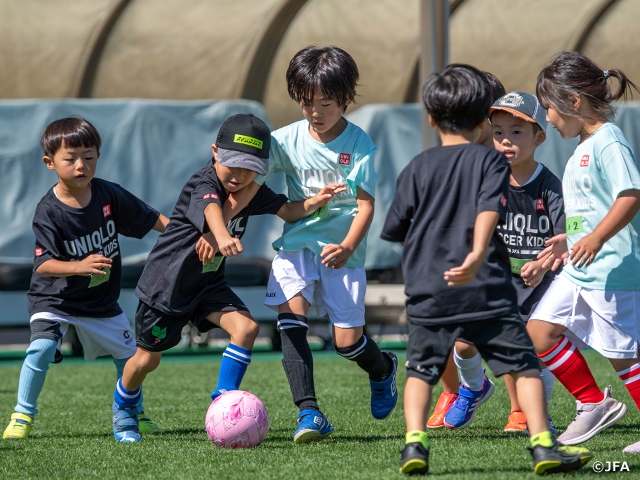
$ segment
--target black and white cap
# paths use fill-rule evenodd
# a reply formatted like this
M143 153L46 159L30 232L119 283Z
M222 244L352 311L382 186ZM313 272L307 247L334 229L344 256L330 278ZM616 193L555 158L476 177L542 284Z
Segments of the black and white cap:
M491 107L490 112L501 111L506 111L511 113L516 116L533 123L537 123L544 132L547 126L546 112L541 106L536 96L529 93L515 91L507 94L499 98Z
M271 139L271 133L269 128L263 121L251 114L237 114L230 117L224 122L219 131L216 142L218 149L217 155L219 164L232 168L242 168L254 171L261 175L266 175L268 171L268 162Z

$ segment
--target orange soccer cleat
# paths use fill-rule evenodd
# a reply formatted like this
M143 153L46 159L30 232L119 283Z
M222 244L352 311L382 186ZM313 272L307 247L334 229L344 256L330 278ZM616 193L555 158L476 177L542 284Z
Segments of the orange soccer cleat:
M458 393L447 392L443 392L439 397L435 407L434 411L427 421L427 428L439 428L444 426L444 422L445 416L450 407L452 406L458 397Z
M505 432L523 432L527 430L526 417L522 411L517 410L511 412L508 418L508 422L504 429Z

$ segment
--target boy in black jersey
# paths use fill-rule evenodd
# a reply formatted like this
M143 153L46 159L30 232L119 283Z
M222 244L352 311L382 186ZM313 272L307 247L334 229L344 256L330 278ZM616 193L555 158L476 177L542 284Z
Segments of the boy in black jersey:
M302 202L289 202L286 196L277 194L265 185L261 186L251 201L227 223L223 219L223 205L229 197L252 183L257 174L267 174L271 134L269 129L260 119L249 114L238 114L227 119L221 127L216 142L212 147L213 159L187 181L178 199L165 233L160 236L149 257L136 289L140 301L136 316L137 352L126 365L123 376L118 382L114 392L113 415L114 438L121 442L138 442L141 438L138 422L140 387L146 375L158 367L162 352L178 344L183 326L190 321L202 332L218 326L230 334L230 343L223 355L217 386L211 395L212 401L225 391L238 389L251 359L253 344L260 328L243 303L227 284L224 272L224 258L242 253L242 238L249 215L276 214L289 223L304 218L326 204L334 195L344 191L344 184L331 184L321 189L317 195Z
M407 350L407 382L404 393L405 418L407 427L406 443L401 456L401 472L411 474L428 472L428 442L425 430L433 387L442 374L456 339L461 339L476 346L496 376L511 373L515 377L520 405L527 416L535 471L539 474L577 470L594 456L584 448L567 447L558 445L547 428L547 414L538 360L524 323L518 314L516 292L512 285L508 252L496 229L498 221L505 218L508 191L509 167L505 156L493 149L473 143L488 115L491 104L488 82L479 70L467 65L450 65L441 72L431 75L423 87L423 97L431 125L437 128L442 145L423 152L413 159L400 175L394 199L388 213L381 237L386 240L404 242L403 267L405 282L407 317L410 323Z
M533 94L515 91L500 97L491 108L490 118L492 123L494 147L506 156L511 169L506 223L498 226L498 232L507 246L513 279L518 296L519 314L527 321L553 279L561 271L552 272L549 268L543 268L544 259L537 260L537 255L543 250L546 240L565 231L565 219L561 182L552 172L534 160L535 149L545 140L546 112ZM483 382L490 382L484 375L479 354L476 347L457 341L454 356L459 369L462 385L460 392L463 397L466 392L481 388ZM509 376L505 376L505 385L510 396L511 410L505 431L525 431L527 427L526 418L519 405L514 382ZM444 424L452 429L467 424L464 419L470 409L467 402L463 399L455 403L447 413ZM541 361L541 377L544 383L547 406L550 399L555 377ZM549 431L556 433L549 420Z
M151 229L163 232L169 220L118 185L94 177L102 143L96 128L84 119L74 117L57 120L47 126L41 137L44 164L58 175L58 183L51 188L38 204L33 221L33 230L36 238L34 268L30 288L27 294L30 318L31 340L20 375L17 406L3 435L5 439L26 439L32 428L38 399L50 362L57 363L63 359L57 347L70 324L74 326L84 350L85 359L90 361L99 356L113 355L118 377L122 375L124 364L135 352L130 324L117 302L120 293L121 261L118 234L142 239ZM158 428L150 419L143 417L141 428L153 434Z

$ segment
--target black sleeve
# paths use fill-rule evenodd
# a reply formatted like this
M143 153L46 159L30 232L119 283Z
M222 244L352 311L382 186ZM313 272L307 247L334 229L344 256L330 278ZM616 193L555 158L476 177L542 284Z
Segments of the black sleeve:
M61 241L61 236L55 224L55 214L48 208L39 205L35 211L32 227L35 237L34 264L34 268L38 268L43 263L51 259L66 261L67 259L64 253L64 247Z
M507 198L509 186L510 167L505 157L500 153L496 151L492 151L485 159L483 166L482 179L478 199L476 215L484 211L497 211L502 221L506 221L507 207Z
M413 172L413 160L401 173L398 178L396 185L396 191L392 202L389 208L385 222L380 237L384 240L395 242L404 242L408 231L411 225L417 202L416 187L415 182L416 178Z
M159 212L151 207L119 185L112 184L114 187L115 199L117 203L113 213L118 233L128 237L139 238L143 238L153 227L156 223L159 217Z
M282 194L277 194L267 186L263 184L259 189L252 200L250 201L248 206L249 210L248 214L252 216L256 215L271 214L276 214L284 204L288 202L287 196Z
M554 236L566 232L566 225L564 205L562 191L562 182L549 170L545 182L546 186L545 191L545 200L549 213L553 234Z
M220 191L220 187L213 182L208 181L204 177L191 192L190 200L186 216L201 233L205 233L209 231L204 214L204 210L209 204L214 203L222 209L222 200L226 198L226 195Z

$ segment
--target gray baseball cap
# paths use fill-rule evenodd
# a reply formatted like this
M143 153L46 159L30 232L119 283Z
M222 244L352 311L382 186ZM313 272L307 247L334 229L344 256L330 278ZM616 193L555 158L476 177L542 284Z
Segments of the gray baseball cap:
M261 175L266 175L268 171L268 163L271 135L269 128L263 121L251 114L238 114L230 117L224 122L219 131L216 142L218 149L217 156L220 164L231 168L242 168L254 171Z
M501 97L494 103L490 109L490 115L496 111L505 111L532 123L537 123L544 132L547 126L546 116L546 112L541 106L536 96L529 93L515 91L507 94Z

